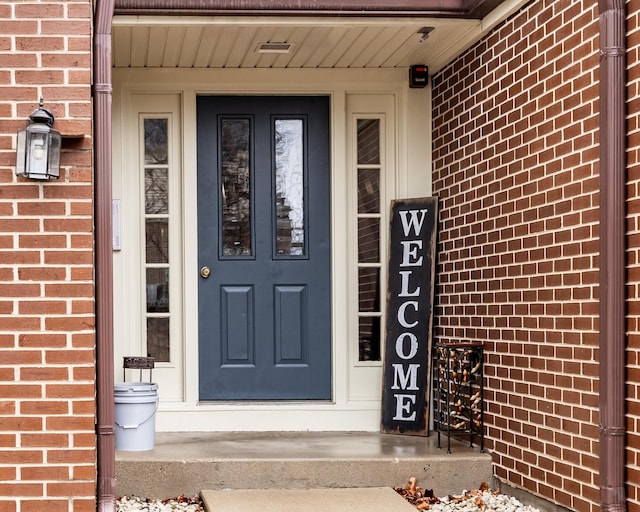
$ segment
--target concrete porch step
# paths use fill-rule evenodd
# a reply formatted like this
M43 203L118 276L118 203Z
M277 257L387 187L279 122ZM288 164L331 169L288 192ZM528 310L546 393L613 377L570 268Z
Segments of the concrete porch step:
M197 433L157 433L154 449L146 451L116 451L117 494L161 499L181 495L194 495L206 489L212 491L253 489L290 490L300 489L387 488L405 485L411 476L415 476L420 487L433 490L437 496L460 493L463 489L477 488L483 481L491 484L492 472L490 455L468 447L468 443L452 441L452 452L447 454L445 438L441 448L437 448L437 434L426 437L393 435L365 432Z
M323 512L415 512L415 508L391 488L352 488L346 489L273 490L244 490L210 491L206 490L201 493L206 510L218 512L238 512L259 510L261 512L300 512L300 510L312 507Z

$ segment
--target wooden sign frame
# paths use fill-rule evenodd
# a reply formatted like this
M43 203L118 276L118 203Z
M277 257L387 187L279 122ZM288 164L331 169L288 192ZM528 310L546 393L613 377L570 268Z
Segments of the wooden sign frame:
M390 238L383 379L381 431L385 433L416 435L428 435L428 420L431 386L432 333L438 206L438 197L395 200L391 202Z

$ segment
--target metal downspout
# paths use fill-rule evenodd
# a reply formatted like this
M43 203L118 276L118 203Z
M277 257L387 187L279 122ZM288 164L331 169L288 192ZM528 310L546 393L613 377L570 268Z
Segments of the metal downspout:
M626 17L624 0L599 0L600 52L600 274L599 282L600 292L600 373L599 386L600 432L600 487L601 511L626 511L625 480L625 241L625 194L626 130L625 112L626 88Z
M112 177L111 134L112 118L111 114L112 92L111 67L111 28L114 9L113 0L96 0L94 46L94 155L96 255L95 268L96 292L96 338L97 450L97 512L116 512L115 495L116 483L115 474L115 437L113 323L113 268L112 245Z

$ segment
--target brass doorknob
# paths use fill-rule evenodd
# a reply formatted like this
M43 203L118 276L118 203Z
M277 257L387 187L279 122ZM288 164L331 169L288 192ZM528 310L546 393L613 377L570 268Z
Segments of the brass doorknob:
M211 271L209 267L205 266L203 266L202 268L201 266L200 273L201 277L206 279L207 278L211 275Z

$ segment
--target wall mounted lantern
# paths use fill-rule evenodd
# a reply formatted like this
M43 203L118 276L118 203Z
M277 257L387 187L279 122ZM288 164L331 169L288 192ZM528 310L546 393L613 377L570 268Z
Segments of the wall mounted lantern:
M39 106L29 117L26 128L17 132L17 146L16 175L33 179L42 180L59 177L59 172L61 145L61 134L53 129L54 117L52 113L43 106L43 100L41 97Z

